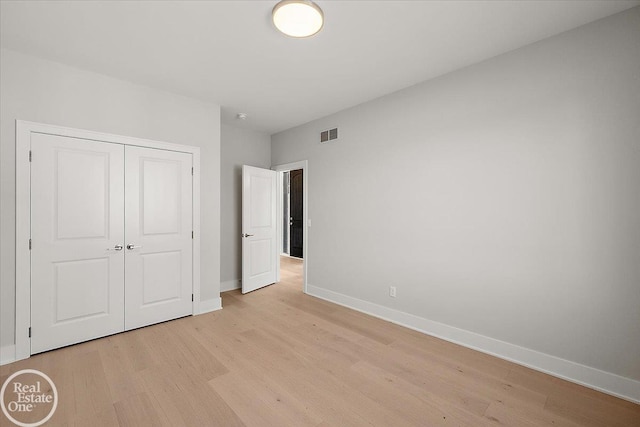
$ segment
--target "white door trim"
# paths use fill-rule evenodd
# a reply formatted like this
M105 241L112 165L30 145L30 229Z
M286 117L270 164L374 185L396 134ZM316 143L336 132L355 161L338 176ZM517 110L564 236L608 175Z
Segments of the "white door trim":
M31 189L29 156L31 133L41 133L90 140L189 153L193 156L193 223L194 238L193 243L193 315L201 314L200 273L200 147L169 143L58 126L19 120L16 120L16 297L15 360L30 358L31 348L31 340L28 335L31 321L31 273L29 244L31 225L31 216L30 193Z
M309 168L308 160L304 160L295 162L273 166L272 170L279 172L303 169L303 292L307 294L307 276L309 260L308 246L309 236L308 197ZM277 192L278 196L277 203L278 207L277 212L277 234L279 241L279 248L283 247L283 236L282 223L283 225L282 211L283 195L281 174L278 174L278 180L279 180ZM280 256L278 251L277 262L277 281L280 281Z

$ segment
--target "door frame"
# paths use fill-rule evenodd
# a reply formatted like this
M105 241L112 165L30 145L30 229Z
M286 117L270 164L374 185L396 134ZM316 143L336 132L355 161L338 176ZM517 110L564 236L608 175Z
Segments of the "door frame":
M308 198L308 183L309 171L308 160L303 160L295 162L273 166L271 169L278 172L277 197L277 238L279 242L279 248L282 248L283 242L283 214L282 210L283 196L283 181L281 172L303 169L303 293L307 293L308 282L307 278L309 259L308 247L309 237ZM277 281L280 282L280 251L277 254Z
M201 314L200 269L200 148L197 147L84 130L20 120L16 120L16 257L15 361L31 357L31 339L29 335L31 320L31 265L29 244L31 233L31 205L30 154L32 133L40 133L103 142L188 153L192 154L193 168L192 204L193 250L192 266L193 270L192 284L193 290L193 315Z

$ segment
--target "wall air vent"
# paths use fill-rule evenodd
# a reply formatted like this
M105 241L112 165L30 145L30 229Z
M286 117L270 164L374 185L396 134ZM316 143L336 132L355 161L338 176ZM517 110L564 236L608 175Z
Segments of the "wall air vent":
M323 131L320 134L320 142L322 143L326 143L330 141L338 139L338 128L334 128L329 130Z

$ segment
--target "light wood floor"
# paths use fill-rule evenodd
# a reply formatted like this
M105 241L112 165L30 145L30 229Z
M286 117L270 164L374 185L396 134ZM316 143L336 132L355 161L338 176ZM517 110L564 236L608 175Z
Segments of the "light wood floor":
M55 381L60 397L59 406L49 425L62 426L300 426L461 426L640 426L640 406L498 359L412 331L303 294L301 290L301 261L283 257L282 282L243 296L237 291L224 293L222 311L173 321L42 354L0 368L1 381L17 370L31 368L42 370ZM0 418L3 427L8 420Z

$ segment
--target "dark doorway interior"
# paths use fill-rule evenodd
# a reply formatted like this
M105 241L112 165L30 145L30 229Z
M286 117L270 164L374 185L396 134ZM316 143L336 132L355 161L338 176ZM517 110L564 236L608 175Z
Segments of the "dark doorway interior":
M283 232L282 245L282 253L289 255L290 250L289 233L290 216L289 212L290 198L290 171L286 171L282 173L282 181L283 185L282 192L283 195L282 200L282 213L283 211L282 220L282 228Z
M301 258L303 257L303 170L290 170L290 199L289 222L290 250L290 256Z

